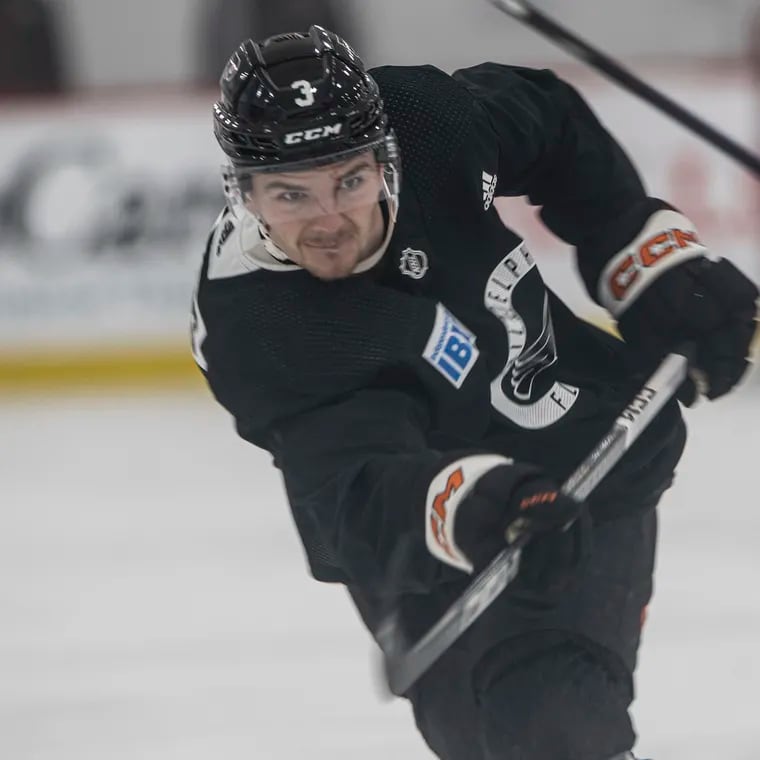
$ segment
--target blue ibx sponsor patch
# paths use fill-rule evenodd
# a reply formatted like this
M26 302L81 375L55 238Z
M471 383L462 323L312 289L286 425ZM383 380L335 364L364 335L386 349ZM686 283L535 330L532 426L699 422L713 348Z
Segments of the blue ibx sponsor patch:
M424 358L450 382L457 388L460 388L479 356L479 352L475 344L475 335L471 332L448 311L440 302L437 307L434 325L423 354Z

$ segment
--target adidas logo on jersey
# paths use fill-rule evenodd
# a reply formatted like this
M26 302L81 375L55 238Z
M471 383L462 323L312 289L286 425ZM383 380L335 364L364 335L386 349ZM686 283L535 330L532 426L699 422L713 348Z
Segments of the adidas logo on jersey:
M497 182L497 175L492 175L485 171L482 171L482 182L484 206L484 210L489 210L493 200Z

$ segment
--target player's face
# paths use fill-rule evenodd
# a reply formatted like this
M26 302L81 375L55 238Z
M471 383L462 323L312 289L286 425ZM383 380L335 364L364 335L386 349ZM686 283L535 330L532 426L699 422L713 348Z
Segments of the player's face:
M331 280L349 276L357 264L379 248L384 233L384 223L379 201L383 194L383 172L371 150L347 160L308 170L262 174L254 177L252 191L247 201L248 208L266 223L272 240L293 261L320 279Z

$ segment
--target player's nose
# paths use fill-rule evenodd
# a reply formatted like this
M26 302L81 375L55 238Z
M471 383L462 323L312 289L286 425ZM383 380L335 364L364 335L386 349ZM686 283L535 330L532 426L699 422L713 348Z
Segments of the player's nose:
M312 230L316 232L327 233L334 233L339 231L344 226L345 221L341 214L333 211L332 213L326 213L316 218L312 225Z

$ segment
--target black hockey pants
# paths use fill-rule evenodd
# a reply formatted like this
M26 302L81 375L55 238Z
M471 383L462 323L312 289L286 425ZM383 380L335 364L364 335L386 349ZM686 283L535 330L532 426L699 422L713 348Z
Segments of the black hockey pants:
M633 677L643 615L651 594L656 535L656 514L653 506L641 512L594 527L594 553L577 587L549 612L526 609L504 593L472 628L436 664L409 694L418 727L428 744L441 760L607 760L632 748L635 737L627 709L633 698ZM489 637L502 639L490 646Z

